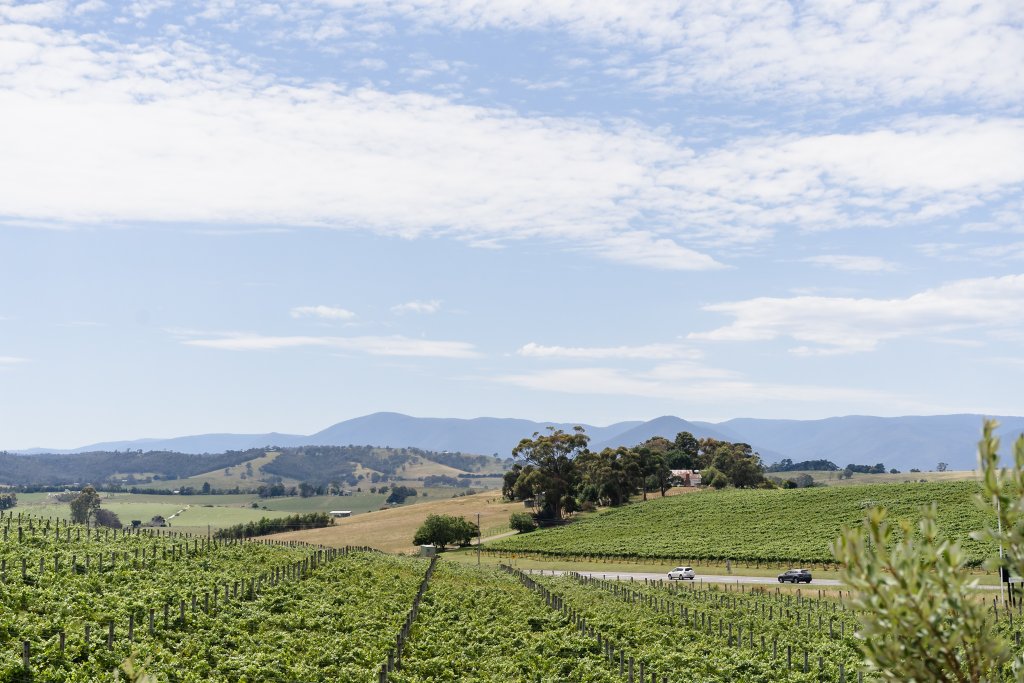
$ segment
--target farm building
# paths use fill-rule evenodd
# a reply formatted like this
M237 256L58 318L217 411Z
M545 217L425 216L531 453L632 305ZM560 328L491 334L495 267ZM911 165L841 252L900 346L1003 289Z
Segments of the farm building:
M352 512L348 510L336 510L334 511L330 511L330 515L337 518L351 517Z
M672 480L678 480L682 486L700 486L702 482L701 479L701 475L699 470L683 469L674 469L670 471Z

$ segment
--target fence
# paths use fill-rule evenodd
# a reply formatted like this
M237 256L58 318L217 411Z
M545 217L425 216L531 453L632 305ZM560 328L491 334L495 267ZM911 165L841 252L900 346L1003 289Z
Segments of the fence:
M430 579L433 575L437 559L435 555L431 559L410 610L396 638L395 645L388 651L386 660L380 669L378 679L379 683L388 683L390 679L390 673L401 668L402 656L407 641L410 636L412 626L418 615L419 606L422 598L429 586Z

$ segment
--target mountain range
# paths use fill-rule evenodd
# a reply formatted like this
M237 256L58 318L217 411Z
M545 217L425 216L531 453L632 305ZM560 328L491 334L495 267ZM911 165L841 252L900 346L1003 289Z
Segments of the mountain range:
M717 423L687 420L669 415L646 421L625 421L602 427L583 424L593 449L635 445L656 435L672 439L678 432L689 431L697 437L747 443L760 453L766 465L786 457L796 461L827 458L842 467L849 463L866 464L884 463L888 468L931 470L943 461L952 469L973 469L976 465L975 449L984 416L963 414L955 415L891 417L848 416L814 420L782 420L739 418ZM395 413L381 412L340 422L312 435L271 433L257 434L209 434L160 439L145 439L99 443L68 450L37 448L19 453L74 453L121 450L162 450L199 454L273 446L328 445L365 445L418 448L436 451L452 451L508 457L519 440L552 427L569 431L576 423L537 422L520 419L482 417L473 419L421 418ZM1004 449L1024 431L1024 417L998 417Z

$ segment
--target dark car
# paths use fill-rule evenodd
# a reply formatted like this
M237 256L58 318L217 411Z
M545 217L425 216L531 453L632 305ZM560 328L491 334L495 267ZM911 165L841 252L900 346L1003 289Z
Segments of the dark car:
M796 583L804 582L809 584L812 580L812 576L809 570L805 569L789 569L785 573L778 575L778 581L781 583L785 582Z

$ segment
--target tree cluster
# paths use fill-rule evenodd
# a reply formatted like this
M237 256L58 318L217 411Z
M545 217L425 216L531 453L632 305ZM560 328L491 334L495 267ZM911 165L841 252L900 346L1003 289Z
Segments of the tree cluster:
M470 486L470 481L467 479L461 479L445 475L428 475L423 478L423 483L424 487L454 487L465 488Z
M416 545L432 544L442 550L449 545L457 545L462 546L469 545L471 539L479 533L477 525L461 517L439 514L430 514L416 532L412 542Z
M773 473L777 472L800 471L840 471L840 467L831 461L823 459L795 462L787 457L771 465L766 468L766 472Z
M417 492L414 488L401 485L395 485L392 489L386 500L386 503L391 504L403 504L407 498L418 496Z
M631 496L639 494L646 499L648 492L658 491L663 495L675 482L671 473L672 469L702 470L703 482L717 488L728 486L743 487L773 486L764 478L764 469L759 456L746 444L696 438L688 432L681 432L671 441L662 437L654 437L633 448L622 447L595 452L588 449L589 440L582 427L576 427L571 433L551 428L547 434L534 433L533 438L522 440L513 451L515 462L503 479L503 495L510 500L533 500L538 516L543 519L560 519L563 515L590 506L615 506L628 502Z
M257 521L240 524L218 530L214 534L216 538L232 539L247 538L266 535L288 531L326 527L334 524L334 518L327 513L321 512L299 514L276 518L270 518L264 517Z
M17 496L13 493L4 493L0 495L0 510L10 509L17 505Z
M866 465L848 464L844 470L853 473L876 474L883 474L887 472L885 465L882 463L878 463L874 465Z

